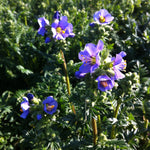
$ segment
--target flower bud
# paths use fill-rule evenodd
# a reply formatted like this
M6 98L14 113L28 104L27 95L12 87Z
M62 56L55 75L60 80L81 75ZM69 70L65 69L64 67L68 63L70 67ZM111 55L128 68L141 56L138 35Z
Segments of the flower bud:
M34 97L32 100L34 104L39 104L40 101L41 100Z

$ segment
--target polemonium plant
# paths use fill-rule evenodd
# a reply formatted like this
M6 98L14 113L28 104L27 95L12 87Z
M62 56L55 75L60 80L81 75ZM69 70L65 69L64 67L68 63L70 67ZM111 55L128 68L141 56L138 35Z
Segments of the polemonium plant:
M40 26L38 30L38 34L42 35L43 37L47 31L46 28L46 26L49 26L49 22L46 18L45 20L45 17L42 17L38 19L39 26Z
M56 20L52 23L51 27L52 27L51 29L53 34L53 38L59 40L63 40L68 37L74 37L75 35L73 32L73 25L67 21L67 19L68 21L67 16L62 16L59 21L59 19L54 19Z
M52 96L47 97L43 102L44 106L44 111L47 113L51 115L56 112L58 105L57 101L54 100Z
M108 24L115 18L105 9L101 9L100 11L96 11L93 16L93 18L95 22L93 22L89 25L91 26L94 26L95 24L104 25Z
M30 108L28 99L25 97L23 97L23 102L21 102L21 110L19 110L23 113L20 115L21 118L26 119L27 115L28 117L29 112L29 108Z
M80 52L78 58L79 56L79 59L84 63L80 66L79 71L80 72L76 72L76 76L79 73L91 73L91 75L94 71L94 70L98 68L100 64L100 60L99 53L103 48L104 44L103 41L99 40L97 45L96 45L92 43L86 44L86 45L83 51Z
M113 64L113 69L115 73L114 79L116 80L124 78L125 76L122 72L121 74L121 70L125 70L126 66L126 61L122 58L127 55L126 54L126 53L122 51L123 52L121 52L118 54L115 55L117 56L112 58Z
M102 91L106 91L112 89L114 86L114 80L106 75L102 75L100 76L96 79L98 82L98 89Z

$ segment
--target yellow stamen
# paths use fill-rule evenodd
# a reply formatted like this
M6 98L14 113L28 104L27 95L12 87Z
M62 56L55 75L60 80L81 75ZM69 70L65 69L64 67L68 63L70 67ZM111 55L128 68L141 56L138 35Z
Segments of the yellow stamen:
M124 62L125 67L122 69L126 69L126 64L127 66L126 61L125 59Z
M56 29L57 33L63 33L64 34L66 30L67 29L63 30L62 31L61 27L57 27Z
M62 30L63 35L65 32L65 30Z
M105 18L102 16L101 15L99 19L100 23L104 23L105 22Z
M51 111L55 106L56 105L48 105L47 103L46 107L47 105L46 109L47 107L47 111Z
M96 62L96 59L97 58L93 57L91 59L91 63L93 66Z
M58 33L61 33L62 30L61 27L57 27L56 30Z
M21 107L20 111L23 112L22 108Z
M100 83L104 88L108 86L108 85L107 81L100 81Z

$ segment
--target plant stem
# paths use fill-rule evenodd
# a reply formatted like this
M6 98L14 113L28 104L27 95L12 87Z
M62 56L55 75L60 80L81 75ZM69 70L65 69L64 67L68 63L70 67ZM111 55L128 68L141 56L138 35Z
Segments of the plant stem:
M63 61L63 65L65 73L65 75L67 86L68 95L70 96L71 93L70 88L70 82L68 74L67 67L65 59L64 54L62 50L60 50L60 52L62 56ZM75 115L76 115L76 113L74 105L71 105L69 102L70 106L70 107Z
M63 61L63 65L65 73L66 80L68 93L70 97L71 92L70 91L70 83L68 74L67 67L65 59L64 54L62 50L60 50L60 52L62 56Z
M98 117L98 126L99 136L101 133L101 116L100 115L96 116Z
M97 143L98 137L97 124L96 119L94 118L92 118L92 122L93 134L93 142L95 146Z
M120 99L119 101L118 99L117 104L114 114L114 118L116 118L117 120L118 113L121 103ZM111 132L111 139L114 139L116 135L114 134L116 134L115 131L116 126L115 123L112 127Z

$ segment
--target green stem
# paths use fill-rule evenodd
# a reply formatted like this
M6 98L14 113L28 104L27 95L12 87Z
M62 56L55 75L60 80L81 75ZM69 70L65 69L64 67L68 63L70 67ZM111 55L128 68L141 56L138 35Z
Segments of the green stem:
M100 115L96 116L98 117L98 131L100 137L101 131L101 116Z
M68 95L70 96L71 93L70 88L70 82L68 73L67 69L67 65L65 59L64 54L62 50L60 50L60 52L62 56L63 61L63 65L65 73L65 75L67 86ZM76 113L74 105L73 105L69 102L70 107L75 115L76 115Z
M117 118L118 114L121 103L120 99L119 101L118 99L117 104L114 114L114 118L118 119ZM116 126L115 123L112 127L111 132L111 139L114 139L116 135L114 134L116 134L115 131Z
M25 26L29 25L27 23L27 16L25 16Z
M63 61L63 65L65 73L66 82L67 84L67 88L69 96L70 96L71 92L70 91L70 83L68 74L67 67L65 59L64 54L62 50L60 50L60 52L62 56Z
M93 134L93 142L95 146L97 143L98 137L97 124L96 119L92 118L92 122Z

